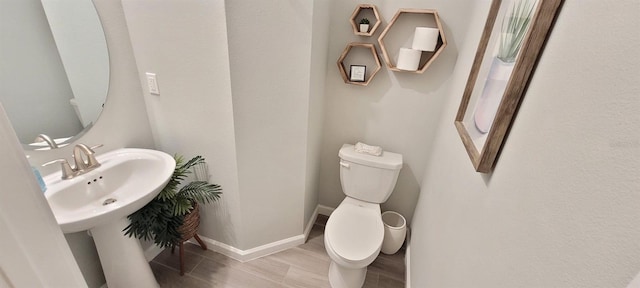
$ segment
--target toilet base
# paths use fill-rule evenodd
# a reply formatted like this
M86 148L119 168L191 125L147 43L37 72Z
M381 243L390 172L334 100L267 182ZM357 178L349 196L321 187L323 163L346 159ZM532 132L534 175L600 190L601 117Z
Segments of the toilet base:
M330 284L332 288L361 288L363 285L366 277L367 267L362 268L358 269L350 269L342 267L331 260L328 277Z

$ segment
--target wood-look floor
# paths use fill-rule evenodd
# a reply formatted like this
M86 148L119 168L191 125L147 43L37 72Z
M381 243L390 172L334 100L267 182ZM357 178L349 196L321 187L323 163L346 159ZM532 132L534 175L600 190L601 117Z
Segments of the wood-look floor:
M185 243L185 276L179 276L179 264L178 253L172 254L168 248L150 262L151 267L161 287L178 287L183 288L212 287L247 288L295 288L299 287L318 288L330 288L328 280L328 272L330 261L324 247L323 233L326 216L319 215L306 243L300 246L244 263L235 260L210 250L202 250L199 246L189 243ZM381 253L375 261L369 266L364 287L369 288L400 288L405 286L404 281L405 276L404 249L393 255L386 255Z

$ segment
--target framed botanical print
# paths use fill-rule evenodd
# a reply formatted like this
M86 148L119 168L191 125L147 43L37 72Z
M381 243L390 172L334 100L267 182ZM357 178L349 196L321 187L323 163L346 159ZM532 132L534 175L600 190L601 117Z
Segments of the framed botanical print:
M528 83L563 0L493 0L460 105L455 121L455 125L476 171L486 173L492 171L494 164Z

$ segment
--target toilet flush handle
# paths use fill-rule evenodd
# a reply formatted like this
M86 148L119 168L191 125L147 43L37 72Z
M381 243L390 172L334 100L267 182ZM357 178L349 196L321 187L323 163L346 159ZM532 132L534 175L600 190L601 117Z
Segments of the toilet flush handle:
M350 167L349 163L345 163L347 162L340 161L340 165L346 168L350 168Z

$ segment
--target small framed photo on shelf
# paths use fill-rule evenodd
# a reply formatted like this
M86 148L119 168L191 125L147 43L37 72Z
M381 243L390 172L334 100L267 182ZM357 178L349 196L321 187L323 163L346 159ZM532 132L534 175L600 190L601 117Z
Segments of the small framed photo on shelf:
M350 65L350 81L355 82L365 82L366 66L364 65Z

